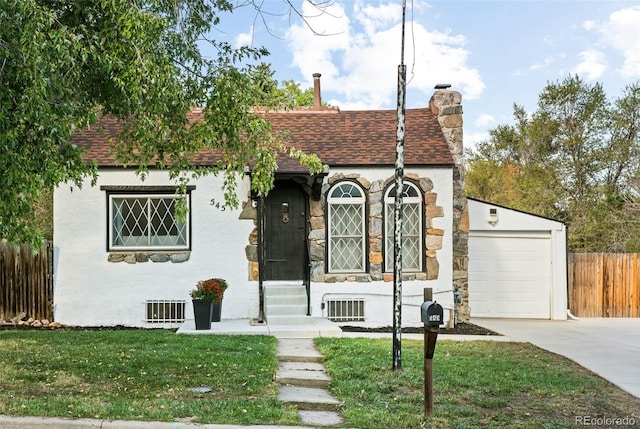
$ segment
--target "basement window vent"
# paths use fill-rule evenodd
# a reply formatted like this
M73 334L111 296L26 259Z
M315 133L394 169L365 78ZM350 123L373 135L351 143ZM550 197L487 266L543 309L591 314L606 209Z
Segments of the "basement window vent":
M186 301L182 300L148 300L146 303L146 323L181 323L185 321L185 309Z
M342 299L340 300L327 300L327 317L331 320L336 322L357 321L365 321L364 303L364 299Z

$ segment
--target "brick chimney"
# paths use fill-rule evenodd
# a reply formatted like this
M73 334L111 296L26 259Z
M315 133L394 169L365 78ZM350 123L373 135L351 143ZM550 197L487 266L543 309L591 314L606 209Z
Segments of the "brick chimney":
M315 73L311 76L313 76L314 82L314 108L321 108L322 105L321 96L320 80L321 74L319 73Z

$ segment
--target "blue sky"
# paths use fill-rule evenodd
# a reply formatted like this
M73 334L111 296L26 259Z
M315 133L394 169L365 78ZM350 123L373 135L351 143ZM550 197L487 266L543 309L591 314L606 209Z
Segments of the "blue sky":
M513 102L523 105L527 111L535 111L538 95L547 83L560 81L570 74L578 74L585 82L601 82L610 99L620 96L625 85L640 81L640 1L596 1L440 0L436 1L406 0L405 61L407 68L407 108L426 106L436 84L447 83L463 95L465 146L471 146L488 137L488 130L502 124L512 123ZM301 0L290 0L305 16L305 21L290 12L284 0L262 0L262 16L250 5L239 7L232 15L224 16L213 37L226 40L235 45L265 46L272 54L264 60L272 65L277 81L294 80L304 88L312 87L312 73L320 72L323 100L343 110L364 109L395 109L397 97L397 70L401 55L402 0L335 0L328 2L323 14L309 3Z

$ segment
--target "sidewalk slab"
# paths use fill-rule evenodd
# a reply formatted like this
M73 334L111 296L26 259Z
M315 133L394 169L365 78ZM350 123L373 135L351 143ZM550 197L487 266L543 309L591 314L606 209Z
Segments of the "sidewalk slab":
M223 335L270 335L269 328L266 323L264 324L255 324L249 319L223 319L219 322L215 322L211 324L211 328L207 330L195 330L195 319L187 319L176 332L178 334L203 335L210 335L214 334Z
M313 339L295 338L278 338L278 347L277 354L280 364L276 379L280 385L278 400L297 408L300 418L303 423L320 427L326 427L344 424L344 419L338 410L342 403L335 398L327 389L331 380L327 373L323 364L323 357L316 348Z
M312 339L306 339L298 338L294 339L286 338L280 338L278 342L277 355L279 361L300 362L311 362L322 363L323 357L321 353L316 349Z
M331 379L324 371L297 369L286 369L281 366L276 375L276 381L282 384L309 387L327 388Z
M302 410L298 412L302 421L302 422L309 425L320 426L324 427L329 426L341 425L344 421L344 419L339 413L331 411L316 411Z
M16 417L0 415L0 428L5 429L197 429L309 429L309 426L282 426L260 425L254 426L207 424L172 422L144 421L117 421L94 419L77 419L55 418L33 417Z
M321 388L315 388L295 386L281 386L278 398L281 402L296 406L300 410L316 410L335 411L342 404L326 390Z
M322 363L314 362L307 362L285 361L281 361L279 368L284 370L307 371L317 371L324 372L325 368Z
M292 324L258 323L256 321L248 319L223 319L219 322L215 322L211 324L211 328L207 330L195 330L195 323L193 319L187 319L175 333L180 334L207 335L217 334L220 335L269 335L281 338L305 338L328 337L342 337L342 331L338 325L328 319L320 317L301 316L301 320L305 323Z

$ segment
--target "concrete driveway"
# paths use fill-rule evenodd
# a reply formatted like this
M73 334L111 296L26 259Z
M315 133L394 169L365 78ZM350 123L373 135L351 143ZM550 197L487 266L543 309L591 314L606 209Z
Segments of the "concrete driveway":
M559 321L516 319L483 319L472 319L472 323L489 329L519 341L529 342L539 347L568 358L597 374L635 396L640 398L640 318L582 318L578 320Z

